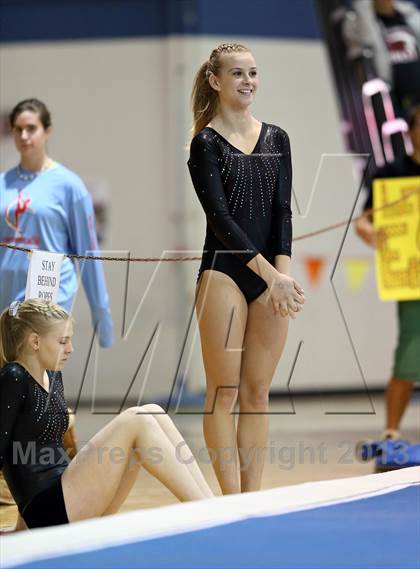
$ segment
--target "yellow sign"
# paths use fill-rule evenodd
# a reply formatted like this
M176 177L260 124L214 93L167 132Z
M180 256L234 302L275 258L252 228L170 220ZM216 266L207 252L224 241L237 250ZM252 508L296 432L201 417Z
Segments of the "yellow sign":
M374 210L382 208L374 213L374 226L379 231L378 244L376 251L376 271L379 295L382 300L409 300L420 299L420 177L407 177L403 178L383 179L375 180L373 186L373 204Z

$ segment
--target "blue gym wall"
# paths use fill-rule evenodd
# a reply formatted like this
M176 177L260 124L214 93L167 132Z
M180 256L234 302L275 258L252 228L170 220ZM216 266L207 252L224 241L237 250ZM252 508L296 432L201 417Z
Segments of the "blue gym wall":
M1 16L1 41L33 41L147 37L159 37L177 34L200 35L221 35L228 34L233 36L314 39L319 39L319 28L317 23L314 2L310 0L213 0L137 0L67 1L63 0L25 1L4 1L0 2Z

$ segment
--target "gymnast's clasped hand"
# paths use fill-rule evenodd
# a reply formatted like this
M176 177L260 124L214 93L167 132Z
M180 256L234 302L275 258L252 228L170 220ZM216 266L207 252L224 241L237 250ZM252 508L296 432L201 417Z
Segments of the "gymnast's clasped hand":
M301 310L305 301L304 290L295 279L285 274L283 274L277 271L273 271L273 276L271 281L268 285L267 292L268 297L271 301L273 308L274 314L280 314L280 316L285 317L289 316L290 318L295 319L297 315Z

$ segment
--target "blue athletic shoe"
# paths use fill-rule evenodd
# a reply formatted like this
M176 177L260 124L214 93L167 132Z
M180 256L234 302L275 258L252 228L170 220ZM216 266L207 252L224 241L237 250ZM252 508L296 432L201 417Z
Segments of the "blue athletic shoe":
M420 444L412 445L407 441L401 440L397 441L391 440L383 441L379 446L379 451L376 460L376 466L377 470L392 470L420 465Z

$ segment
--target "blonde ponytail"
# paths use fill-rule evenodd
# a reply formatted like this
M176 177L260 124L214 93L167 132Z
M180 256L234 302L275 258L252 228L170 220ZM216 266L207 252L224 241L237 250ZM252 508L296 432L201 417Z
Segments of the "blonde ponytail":
M212 88L208 80L209 61L202 64L197 73L194 81L191 99L192 99L193 123L192 133L193 137L197 134L210 122L217 112L218 100L217 92Z

